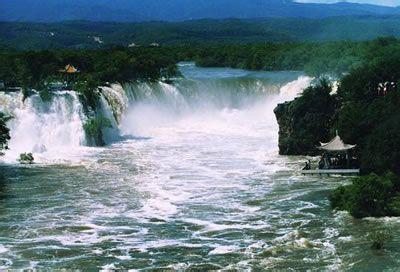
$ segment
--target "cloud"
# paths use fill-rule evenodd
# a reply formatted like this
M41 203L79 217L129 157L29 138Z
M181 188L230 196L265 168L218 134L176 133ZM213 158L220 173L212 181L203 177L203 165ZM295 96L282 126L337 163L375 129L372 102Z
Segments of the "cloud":
M309 3L330 3L345 2L362 3L367 4L371 4L387 6L400 6L400 0L350 0L346 1L334 0L296 0L296 2Z

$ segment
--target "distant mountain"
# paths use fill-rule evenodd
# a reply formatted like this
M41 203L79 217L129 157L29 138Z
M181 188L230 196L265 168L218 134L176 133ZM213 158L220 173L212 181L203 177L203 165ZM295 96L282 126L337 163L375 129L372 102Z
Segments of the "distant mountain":
M179 21L206 18L220 19L225 18L257 18L266 17L321 18L334 16L355 15L389 15L400 14L399 8L349 3L325 4L312 4L298 3L291 0L0 0L0 21L56 22L70 20L106 21L121 22L160 21Z
M179 22L154 22L128 23L77 21L73 21L58 23L40 23L0 22L0 46L14 47L20 49L87 48L100 48L115 45L127 46L142 45L146 46L154 42L164 45L211 43L233 44L242 43L301 41L311 41L315 42L345 40L367 40L382 36L389 36L400 37L400 16L346 16L344 17L332 17L319 19L297 18L240 19L208 19Z

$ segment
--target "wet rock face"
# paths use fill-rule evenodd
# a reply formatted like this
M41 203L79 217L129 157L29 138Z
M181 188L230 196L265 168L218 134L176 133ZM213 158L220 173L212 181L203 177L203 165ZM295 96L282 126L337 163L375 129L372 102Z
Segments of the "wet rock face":
M285 102L287 103L280 104L275 108L274 112L278 122L279 128L279 153L282 155L299 155L305 153L305 148L299 144L300 140L301 139L297 140L296 136L296 132L294 131L293 120L294 118L293 113L290 109L290 102Z
M292 104L296 102L294 101L290 102L286 102L277 106L274 111L279 125L279 153L282 155L317 155L318 153L315 147L319 143L310 137L304 138L304 134L310 134L310 131L306 131L306 128L301 128L296 125L300 116L296 116L296 114L293 110Z
M328 82L320 82L318 85L307 88L301 96L292 101L279 104L274 110L279 126L279 151L281 155L316 155L320 153L316 148L320 142L328 141L334 133L334 124L336 108L336 101L335 97L330 95L331 87Z

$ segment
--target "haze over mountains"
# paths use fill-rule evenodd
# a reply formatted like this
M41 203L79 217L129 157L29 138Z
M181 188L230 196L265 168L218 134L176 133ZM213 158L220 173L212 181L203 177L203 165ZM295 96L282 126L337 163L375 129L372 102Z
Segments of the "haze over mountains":
M0 7L0 21L56 22L70 20L106 21L121 22L160 21L179 21L206 18L220 19L225 18L252 18L279 17L302 18L322 18L334 16L359 15L395 15L400 14L400 8L371 5L350 3L320 4L298 3L291 0L1 0Z

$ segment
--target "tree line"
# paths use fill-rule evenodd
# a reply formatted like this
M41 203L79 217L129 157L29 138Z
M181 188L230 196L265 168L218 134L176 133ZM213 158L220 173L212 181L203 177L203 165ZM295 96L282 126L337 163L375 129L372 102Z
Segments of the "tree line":
M396 153L384 154L382 150L393 150L396 144L394 136L388 142L380 141L380 137L386 140L384 132L389 131L394 135L399 127L391 125L398 123L397 109L397 98L391 91L389 95L382 96L383 90L378 92L379 88L398 88L391 86L379 86L388 82L397 84L400 58L400 41L394 38L382 38L371 41L357 42L346 41L319 43L270 43L239 45L208 45L145 47L117 47L95 50L67 50L19 51L7 48L0 48L0 81L7 87L21 87L25 90L37 89L43 98L48 98L47 83L66 79L60 71L67 64L72 64L80 70L79 76L71 78L73 88L78 92L86 107L95 111L99 93L98 86L117 82L122 83L138 80L156 80L179 76L179 72L176 63L180 61L194 61L200 66L209 66L230 67L257 70L301 70L312 76L328 75L338 78L342 78L338 94L334 100L341 108L340 115L336 112L332 121L342 132L344 139L351 143L357 143L362 151L361 161L365 169L381 172L386 169L396 170ZM95 124L106 123L93 121L88 126L93 135ZM302 107L305 111L314 107ZM383 166L376 167L377 162Z

